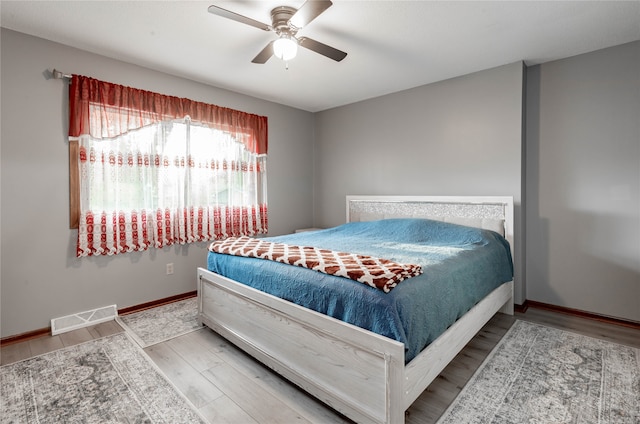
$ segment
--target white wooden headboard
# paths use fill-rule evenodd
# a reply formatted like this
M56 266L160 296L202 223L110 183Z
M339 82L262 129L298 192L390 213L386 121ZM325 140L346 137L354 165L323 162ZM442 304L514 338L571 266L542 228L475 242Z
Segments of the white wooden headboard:
M513 256L514 236L514 212L513 197L509 196L380 196L348 195L346 204L347 222L362 221L396 218L426 218L492 230L504 236L510 244Z

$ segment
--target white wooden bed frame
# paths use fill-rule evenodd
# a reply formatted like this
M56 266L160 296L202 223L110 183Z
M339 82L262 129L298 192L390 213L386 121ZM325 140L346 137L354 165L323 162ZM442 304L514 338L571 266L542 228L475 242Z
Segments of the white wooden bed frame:
M404 423L405 411L497 311L513 314L513 281L503 284L481 301L410 362L404 364L404 344L270 295L202 268L198 268L198 320L206 325L260 361L344 415L359 423L380 423L395 424ZM513 197L440 197L418 196L347 196L347 221L376 219L381 217L416 216L445 219L452 214L453 220L468 219L479 227L488 213L491 222L495 218L504 219L504 235L513 247ZM499 210L500 217L492 216Z

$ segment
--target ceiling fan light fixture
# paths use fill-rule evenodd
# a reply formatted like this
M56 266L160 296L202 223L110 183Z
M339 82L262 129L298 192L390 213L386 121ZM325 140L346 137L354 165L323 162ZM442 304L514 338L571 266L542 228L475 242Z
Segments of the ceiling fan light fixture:
M278 58L284 61L288 61L296 57L298 44L291 36L283 35L274 42L273 47L273 54Z

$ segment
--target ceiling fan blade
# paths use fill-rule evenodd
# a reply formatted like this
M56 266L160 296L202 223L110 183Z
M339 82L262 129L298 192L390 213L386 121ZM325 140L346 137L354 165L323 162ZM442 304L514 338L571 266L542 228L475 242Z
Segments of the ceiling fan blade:
M214 5L210 5L208 9L209 12L213 14L255 27L265 31L271 31L272 29L270 25L265 24L261 22L245 16L236 13L222 8Z
M270 41L265 47L252 61L252 63L260 64L264 64L265 63L270 59L273 54L273 45L274 41Z
M348 54L344 52L322 43L307 37L300 37L299 40L299 44L300 46L308 49L332 59L339 62L344 59Z
M331 0L307 0L296 12L289 21L290 24L299 29L304 27L317 17L332 5Z

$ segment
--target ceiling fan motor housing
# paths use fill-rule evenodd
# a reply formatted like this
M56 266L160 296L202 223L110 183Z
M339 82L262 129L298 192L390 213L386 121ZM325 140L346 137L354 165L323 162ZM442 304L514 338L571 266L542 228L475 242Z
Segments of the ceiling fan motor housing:
M272 27L276 34L281 35L288 35L294 37L298 29L290 25L289 22L291 18L295 13L297 9L287 6L280 6L275 8L271 10Z

